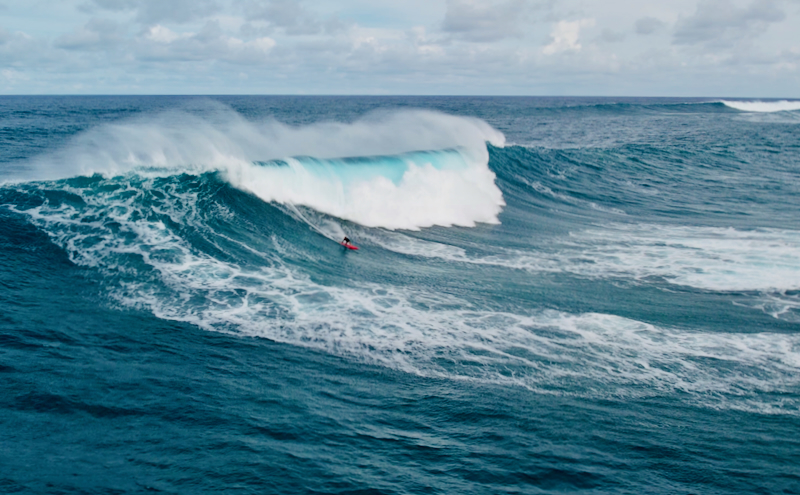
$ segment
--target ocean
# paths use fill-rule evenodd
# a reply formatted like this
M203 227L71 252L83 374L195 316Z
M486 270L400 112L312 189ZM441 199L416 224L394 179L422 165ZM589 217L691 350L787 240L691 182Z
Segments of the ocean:
M0 493L486 494L491 493L695 494L800 494L800 102L700 98L356 97L345 96L5 96L0 105ZM361 249L351 252L338 244L345 235Z

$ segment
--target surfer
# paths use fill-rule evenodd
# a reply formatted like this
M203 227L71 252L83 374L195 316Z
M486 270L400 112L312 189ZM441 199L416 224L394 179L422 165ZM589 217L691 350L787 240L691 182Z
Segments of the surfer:
M347 245L352 245L351 242L349 238L345 236L342 242L342 244Z

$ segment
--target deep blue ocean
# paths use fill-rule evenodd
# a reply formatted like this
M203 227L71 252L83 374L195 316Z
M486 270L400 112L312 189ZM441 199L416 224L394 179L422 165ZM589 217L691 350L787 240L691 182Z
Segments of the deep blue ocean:
M712 99L467 97L112 97L0 97L0 493L489 494L800 494L800 102ZM349 252L337 243L346 235L361 249Z

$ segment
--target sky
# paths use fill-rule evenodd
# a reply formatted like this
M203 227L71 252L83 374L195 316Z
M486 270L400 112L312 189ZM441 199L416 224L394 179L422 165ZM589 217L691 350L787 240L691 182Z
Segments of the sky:
M0 0L0 94L315 94L673 96L776 98L800 98L800 0L406 0L390 2L375 0Z

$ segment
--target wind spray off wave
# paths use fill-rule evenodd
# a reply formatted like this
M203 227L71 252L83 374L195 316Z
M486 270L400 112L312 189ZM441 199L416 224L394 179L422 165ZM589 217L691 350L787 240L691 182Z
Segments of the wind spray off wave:
M178 111L100 126L77 137L64 149L37 160L26 179L48 179L99 174L107 177L128 174L164 176L217 172L235 187L251 192L265 201L304 206L367 226L395 229L417 229L430 226L474 226L476 222L497 223L497 217L505 203L488 164L487 142L495 146L504 146L504 135L480 119L454 116L428 111L373 112L352 123L324 122L301 126L291 126L276 121L252 122L226 107L213 106L202 116Z

